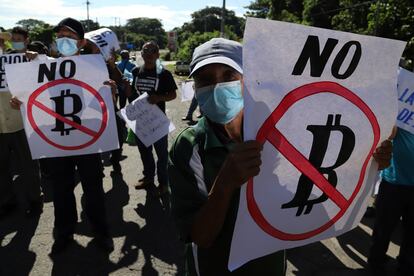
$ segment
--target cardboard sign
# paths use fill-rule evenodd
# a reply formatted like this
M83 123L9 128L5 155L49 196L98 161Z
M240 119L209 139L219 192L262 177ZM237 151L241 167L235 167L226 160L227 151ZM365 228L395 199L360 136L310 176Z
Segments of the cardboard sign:
M151 104L148 101L148 94L145 93L124 108L119 111L118 114L122 118L137 136L144 145L148 147L153 144L166 135L176 129L175 126L160 109L157 105Z
M342 234L358 224L365 210L377 172L377 165L372 158L372 154L380 141L384 140L390 135L397 111L395 92L398 64L405 42L329 30L282 22L248 18L245 30L243 56L245 90L244 133L246 140L256 139L264 144L261 172L242 187L238 215L234 231L228 269L233 270L251 260L280 250L299 246Z
M100 28L100 29L85 33L85 38L93 42L100 50L105 60L108 60L111 56L112 52L120 49L120 47L118 39L116 35L113 31L108 28Z
M397 126L414 134L414 73L413 73L402 68L400 68L398 78L398 105Z
M102 152L119 148L116 127L114 107L110 89L102 83L109 79L106 65L100 55L70 57L44 61L35 61L24 64L14 64L6 65L6 74L11 93L24 103L21 108L27 136L33 159L48 157L70 156Z

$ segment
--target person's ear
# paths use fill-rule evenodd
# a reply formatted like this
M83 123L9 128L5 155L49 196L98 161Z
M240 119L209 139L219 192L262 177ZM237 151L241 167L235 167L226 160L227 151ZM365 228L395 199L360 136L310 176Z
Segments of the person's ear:
M85 47L86 43L87 43L86 39L80 39L82 40L78 40L78 49L83 49L81 48Z

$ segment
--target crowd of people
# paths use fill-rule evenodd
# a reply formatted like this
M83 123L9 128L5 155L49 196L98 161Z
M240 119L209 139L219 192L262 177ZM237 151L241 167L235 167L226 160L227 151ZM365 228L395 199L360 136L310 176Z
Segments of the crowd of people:
M192 120L192 114L198 103L203 115L196 125L185 129L179 134L168 153L168 137L165 136L148 148L135 136L136 142L143 166L143 177L136 182L136 189L145 189L154 184L155 175L158 181L157 197L171 192L173 214L182 240L187 244L186 257L188 275L286 275L286 255L283 250L255 260L230 273L227 267L231 240L237 213L240 188L250 178L259 175L263 145L256 141L243 141L243 77L242 44L223 38L215 38L195 48L190 68L190 76L194 79L195 99L184 120ZM39 160L32 160L19 109L22 102L8 93L0 93L0 218L7 215L17 206L16 196L12 188L13 176L10 170L11 160L15 158L23 181L26 202L25 211L28 216L40 215L42 208L41 178L45 178L52 187L54 210L54 243L51 254L58 254L66 249L73 240L77 218L76 204L74 192L76 172L79 176L85 199L84 208L93 229L97 243L104 251L111 252L114 247L106 215L104 199L102 157L99 153L65 157L44 158ZM402 217L403 238L398 259L402 275L410 275L414 270L414 186L414 177L410 174L414 161L414 135L402 129L395 129L393 135L379 145L372 157L379 163L383 177L376 206L376 220L368 263L374 273L383 273L388 245L393 231ZM121 60L117 62L114 55L106 61L109 78L104 84L112 88L115 110L123 107L143 93L148 93L148 103L156 105L165 113L165 103L175 99L177 87L172 74L166 69L159 65L159 46L150 40L142 46L143 65L137 66L129 60L129 52L124 50L120 52ZM86 39L82 23L72 18L64 18L55 28L57 52L62 56L67 57L83 54L100 54L100 49L93 40ZM10 33L0 33L0 48L3 53L26 53L29 59L36 59L39 54L51 54L42 42L30 42L28 32L20 27L14 27ZM117 117L117 125L120 148L109 153L114 173L122 173L120 162L126 129L122 120ZM12 49L7 51L4 41L10 41ZM153 154L153 147L157 156L156 163Z

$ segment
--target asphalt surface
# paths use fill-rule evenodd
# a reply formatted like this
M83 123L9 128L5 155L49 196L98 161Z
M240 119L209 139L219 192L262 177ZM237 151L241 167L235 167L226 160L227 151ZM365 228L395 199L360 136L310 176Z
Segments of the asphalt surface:
M47 183L43 183L45 198L44 210L39 218L26 218L20 208L9 216L0 220L0 275L143 275L147 276L158 275L183 275L184 257L183 245L177 238L177 233L168 209L168 198L159 199L153 196L153 191L137 190L133 187L141 176L142 167L137 148L125 144L123 153L126 157L122 162L123 176L112 175L110 166L105 167L104 187L110 227L116 249L110 254L104 254L93 242L89 223L81 209L82 192L81 185L77 185L75 192L77 200L79 220L75 237L76 243L71 245L66 251L54 258L49 255L53 242L52 234L54 217L50 188ZM339 237L326 240L298 248L288 250L288 275L367 275L366 264L373 222L373 218L364 218L357 228ZM185 115L190 102L181 103L179 94L177 99L167 104L167 115L173 121L177 128L170 136L170 143L174 138L187 124L179 119ZM395 258L398 253L400 241L400 234L398 229L389 249L390 262L388 266L390 275L394 275L396 270ZM17 191L22 187L18 177L14 184ZM182 78L177 80L178 85Z

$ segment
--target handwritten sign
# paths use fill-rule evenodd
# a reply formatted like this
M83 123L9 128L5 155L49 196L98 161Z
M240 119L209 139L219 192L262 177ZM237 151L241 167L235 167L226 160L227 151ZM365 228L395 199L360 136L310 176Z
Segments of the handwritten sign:
M6 64L6 75L11 93L23 102L21 109L26 133L33 159L48 157L55 157L79 155L108 151L119 148L117 135L114 106L110 89L102 83L109 78L105 63L100 55L85 55L18 64Z
M181 83L181 102L190 101L193 99L195 91L194 90L194 81L186 81Z
M406 43L398 41L329 30L283 22L248 18L244 36L243 56L245 109L244 114L244 138L257 140L264 144L260 173L242 186L237 219L234 230L228 267L233 270L251 260L280 250L304 245L342 234L357 226L363 215L376 178L378 165L372 158L372 154L379 143L390 135L397 113L397 100L395 92L398 63Z
M414 134L414 73L413 73L402 68L400 68L398 78L398 105L399 109L397 117L397 126Z
M157 105L150 104L148 101L148 94L145 93L124 108L119 111L118 114L128 125L142 142L147 147L151 145L175 129L174 125L160 109Z

